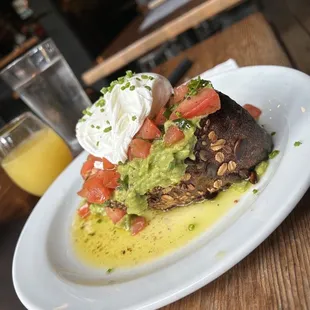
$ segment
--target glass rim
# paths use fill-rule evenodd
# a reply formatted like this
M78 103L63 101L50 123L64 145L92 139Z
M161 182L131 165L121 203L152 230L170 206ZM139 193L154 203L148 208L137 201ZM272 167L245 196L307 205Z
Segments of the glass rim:
M46 43L50 41L51 42L56 43L51 39L53 38L48 38L34 46L29 50L25 53L14 60L2 69L0 71L0 75L1 75L6 71L10 69L14 66L19 62L25 58L29 56L34 54L40 47L41 46Z
M11 120L11 121L4 125L4 127L0 128L0 138L7 136L9 134L15 129L21 125L24 121L25 120L30 117L31 118L37 119L33 113L29 112L24 112Z

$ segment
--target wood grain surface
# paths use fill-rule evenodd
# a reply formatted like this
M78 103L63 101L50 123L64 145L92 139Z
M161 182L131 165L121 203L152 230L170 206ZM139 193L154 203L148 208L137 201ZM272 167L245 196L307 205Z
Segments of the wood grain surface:
M147 34L139 33L139 26L141 22L141 18L138 18L121 33L111 45L107 54L105 54L110 56L107 58L103 56L103 61L83 74L82 78L86 85L90 85L114 72L122 67L153 49L163 43L175 37L179 34L197 25L203 21L217 14L242 2L242 0L194 0L189 3L190 7L186 6L181 8L177 15L168 22L162 21L160 26ZM134 36L131 34L137 34Z
M247 257L215 281L192 294L161 309L170 310L188 309L193 310L212 310L285 309L310 309L310 191L308 191L295 209L273 234ZM194 61L194 65L185 77L187 79L196 75L229 58L234 58L240 66L267 64L290 66L290 62L278 43L273 33L262 15L257 13L234 25L223 32L196 46L177 57L158 67L156 71L166 75L170 74L180 61L185 57L189 57ZM0 310L20 310L24 309L15 295L11 280L11 267L14 247L25 219L12 223L8 226L1 225L0 260ZM9 182L0 170L1 189L0 194L0 218L7 221L11 217L28 213L38 199L23 192ZM283 193L283 195L290 195L293 193ZM7 198L6 204L1 203Z

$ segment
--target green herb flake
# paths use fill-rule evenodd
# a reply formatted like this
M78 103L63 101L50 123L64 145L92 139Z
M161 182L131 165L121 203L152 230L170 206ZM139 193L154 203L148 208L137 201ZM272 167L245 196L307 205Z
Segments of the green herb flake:
M80 121L78 122L85 122L86 120L82 118L78 120Z
M110 269L106 269L108 270L106 271L108 274L114 271L114 268L108 268Z
M155 77L149 76L149 80L151 80L151 81L155 79L153 78Z
M125 77L119 77L118 80L119 84L123 84L125 81Z
M163 116L167 119L169 119L173 111L173 108L172 110L173 107L168 107L163 114Z
M104 96L108 91L108 88L107 87L103 87L101 90L101 92Z
M147 79L150 78L146 75L141 75L141 78L143 79Z
M195 224L189 224L188 226L188 230L191 231L193 231L195 228Z
M176 116L179 118L183 117L182 116L182 114L181 113L177 111L176 113L175 111Z
M97 148L99 145L99 141L97 141L96 144Z
M183 130L192 128L194 126L192 122L190 120L184 119L179 119L172 121L177 125L179 129Z
M127 70L126 73L126 77L130 78L133 77L134 73L130 70Z
M110 126L106 128L102 131L105 133L107 133L111 131L112 130L112 126Z
M276 135L276 132L272 132L271 135L272 136Z
M303 144L302 143L301 141L296 141L294 144L295 147L298 147Z
M95 127L92 123L91 128L95 128Z
M150 86L146 85L144 87L150 91L152 90Z
M86 109L81 112L85 115L92 116L92 113Z
M127 87L123 86L122 85L121 90L125 90L126 88Z
M142 80L140 78L136 77L136 80L141 82Z
M110 124L110 121L108 120L105 122L108 124Z
M104 112L105 111L103 107L102 109L101 107L100 112Z
M98 124L98 126L96 126L96 129L100 129L101 128Z
M134 121L138 118L136 116L132 116L132 121Z
M199 75L197 79L193 79L187 84L188 88L188 93L187 91L186 97L190 97L198 94L198 91L204 88L213 88L212 84L210 81L202 79L201 78Z
M272 151L269 155L269 159L272 159L276 157L280 152L279 150L276 150Z
M253 191L253 194L257 194L258 192L258 190L257 189L253 189L252 193Z
M130 92L131 91L135 90L135 86L133 85L131 86L130 86L129 90L130 88Z

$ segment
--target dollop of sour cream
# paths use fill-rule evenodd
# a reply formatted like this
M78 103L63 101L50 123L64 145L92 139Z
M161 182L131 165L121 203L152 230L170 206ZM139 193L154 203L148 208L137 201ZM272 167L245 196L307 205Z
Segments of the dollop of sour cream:
M132 74L120 79L120 82L114 84L113 88L108 91L96 102L84 112L84 116L80 120L76 127L76 135L79 143L86 151L95 156L100 157L104 157L114 164L126 161L128 148L131 141L140 128L147 117L152 118L157 114L161 107L167 103L173 91L171 84L166 78L160 75L151 73L143 74Z

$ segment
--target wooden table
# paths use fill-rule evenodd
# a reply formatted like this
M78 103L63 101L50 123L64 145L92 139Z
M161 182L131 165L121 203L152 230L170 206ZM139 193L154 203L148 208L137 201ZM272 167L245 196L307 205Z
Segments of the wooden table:
M163 308L167 310L180 309L200 310L211 309L221 310L276 309L310 309L310 207L310 192L309 190L291 214L274 233L246 258L215 281L183 299ZM157 72L167 75L171 72L182 58L186 56L195 61L194 65L188 73L186 79L196 75L229 58L234 58L240 66L266 64L290 66L290 63L263 17L259 14L255 14L204 42L187 51L157 68ZM14 292L11 280L11 266L13 251L20 230L23 224L24 219L1 228L0 259L0 309L18 310L23 309ZM15 213L28 212L35 204L37 199L20 191L6 180L0 170L0 185L9 187L9 194L3 194L7 201L3 206L3 198L0 193L0 219L5 213L8 218L8 213L2 209L10 208L11 215Z
M126 27L105 51L102 56L103 61L83 74L82 78L86 85L90 85L114 72L163 43L166 42L187 30L197 25L203 21L223 11L239 4L245 0L191 0L189 3L181 7L174 12L145 31L139 32L139 27L144 20L143 16L138 17Z

